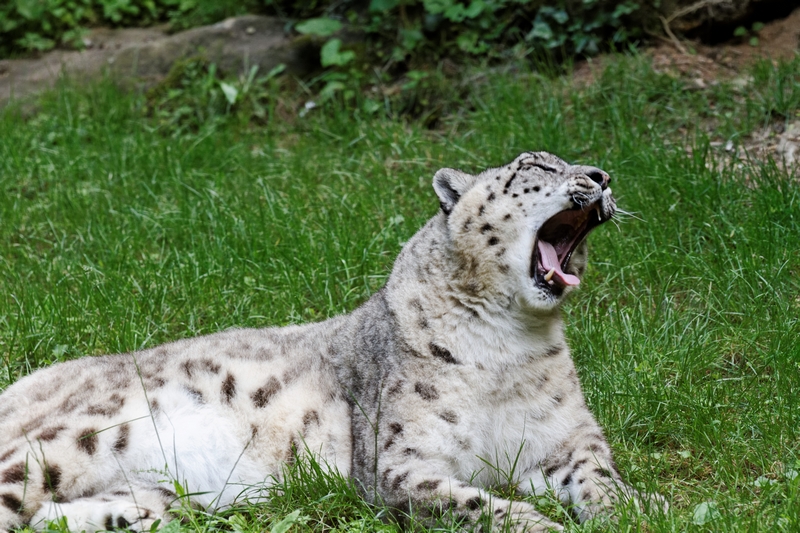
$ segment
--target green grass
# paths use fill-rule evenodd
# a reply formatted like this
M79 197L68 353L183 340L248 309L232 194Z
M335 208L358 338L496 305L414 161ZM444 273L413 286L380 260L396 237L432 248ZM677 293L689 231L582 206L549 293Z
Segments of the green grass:
M591 265L581 289L565 307L569 336L589 405L607 431L623 475L636 485L665 494L672 505L670 513L643 518L624 513L618 526L575 525L551 499L541 502L549 514L576 531L800 531L800 401L800 185L794 172L773 161L737 160L711 146L711 141L740 141L757 127L797 119L800 108L800 62L755 67L753 84L743 90L723 83L703 91L685 92L683 82L653 72L644 59L623 55L613 60L597 82L581 90L567 80L528 73L490 73L474 81L467 97L472 108L440 123L437 130L352 110L331 102L301 118L251 128L223 118L196 131L173 134L146 116L141 97L121 94L104 84L89 90L62 89L43 98L32 118L7 110L0 118L0 351L3 385L51 362L80 356L131 350L235 326L259 327L317 320L353 309L384 282L400 246L438 209L429 181L437 168L448 165L474 171L505 162L522 150L541 149L610 171L619 206L630 214L590 236ZM267 528L299 509L294 528L303 531L397 531L396 525L379 521L387 512L364 505L345 480L321 476L310 465L298 467L279 496L266 505L209 517L193 510L182 530L254 531ZM703 525L696 507L711 501L720 514Z

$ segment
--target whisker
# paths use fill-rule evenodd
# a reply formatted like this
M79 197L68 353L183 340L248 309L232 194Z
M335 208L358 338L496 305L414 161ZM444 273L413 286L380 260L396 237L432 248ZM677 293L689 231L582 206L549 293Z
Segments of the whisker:
M646 222L646 220L638 216L637 214L638 213L626 211L618 208L617 207L615 215L621 215L625 217L629 217L637 220L642 222Z

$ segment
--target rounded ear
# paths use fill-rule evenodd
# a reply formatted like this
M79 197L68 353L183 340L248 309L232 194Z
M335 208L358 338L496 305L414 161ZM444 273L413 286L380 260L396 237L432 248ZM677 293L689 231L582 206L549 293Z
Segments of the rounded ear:
M458 170L447 168L442 168L436 172L433 181L433 187L439 199L442 210L445 214L449 214L462 195L470 189L474 184L476 177Z

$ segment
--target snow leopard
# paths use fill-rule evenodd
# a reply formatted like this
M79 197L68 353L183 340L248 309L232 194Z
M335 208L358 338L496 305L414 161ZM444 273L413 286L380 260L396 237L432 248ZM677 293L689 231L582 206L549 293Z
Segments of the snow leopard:
M599 515L613 516L618 500L650 501L621 479L604 433L587 406L567 344L559 306L581 281L587 262L586 235L616 214L608 173L596 167L572 165L547 152L524 152L508 164L473 174L449 168L437 170L432 183L439 205L437 212L401 249L385 285L353 312L316 323L264 329L234 329L125 354L77 358L35 371L8 387L0 396L0 531L27 525L39 531L61 518L73 532L124 529L143 532L170 520L172 510L183 503L175 491L178 482L193 505L213 510L265 499L293 461L315 460L327 471L350 477L368 501L404 513L433 517L444 512L497 531L538 532L564 529L524 500L502 498L491 488L508 484L523 496L552 490L581 522Z

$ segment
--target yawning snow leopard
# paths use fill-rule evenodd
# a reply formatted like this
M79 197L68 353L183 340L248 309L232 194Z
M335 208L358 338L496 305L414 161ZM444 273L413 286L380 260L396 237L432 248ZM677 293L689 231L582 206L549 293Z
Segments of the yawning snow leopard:
M449 511L475 522L483 516L499 530L543 531L563 529L527 503L494 497L485 488L510 481L523 493L554 490L580 521L612 510L617 499L640 496L621 481L602 431L587 407L565 339L558 305L579 284L586 265L586 235L616 213L607 173L597 168L571 165L548 153L527 151L508 164L473 175L448 168L437 171L432 181L441 209L401 250L386 285L354 312L319 323L271 329L231 330L128 354L83 358L42 369L18 381L0 396L0 531L28 523L37 530L64 516L73 531L121 528L146 531L158 520L169 520L169 509L178 504L172 481L182 483L194 504L213 509L268 496L270 483L280 480L285 464L309 453L325 467L352 477L370 501L422 514Z

